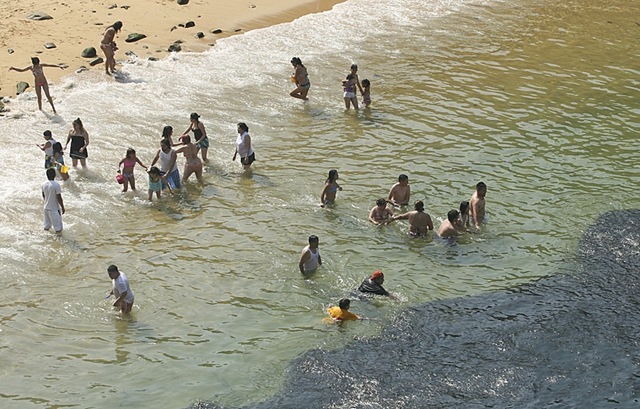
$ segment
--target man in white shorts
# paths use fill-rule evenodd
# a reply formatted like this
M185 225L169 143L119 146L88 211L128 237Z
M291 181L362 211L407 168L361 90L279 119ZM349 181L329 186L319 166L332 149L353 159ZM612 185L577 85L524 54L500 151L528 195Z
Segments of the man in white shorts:
M43 184L42 189L42 194L44 201L44 230L48 231L52 226L57 234L61 233L63 229L62 216L65 212L65 209L61 193L61 187L55 180L56 172L55 168L49 168L46 172L48 181Z

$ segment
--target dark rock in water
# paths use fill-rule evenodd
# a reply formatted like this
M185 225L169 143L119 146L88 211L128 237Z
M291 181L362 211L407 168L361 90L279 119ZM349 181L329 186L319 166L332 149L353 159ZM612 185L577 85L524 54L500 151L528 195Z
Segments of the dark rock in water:
M76 73L80 73L84 71L87 71L88 69L87 67L83 66L79 67L75 72Z
M13 54L15 52L12 48L8 48L7 51L9 54Z
M181 51L181 47L180 44L176 43L173 44L172 44L168 47L168 51L171 52L177 52Z
M102 57L99 57L94 60L90 62L90 66L94 66L103 63L104 61Z
M53 19L53 17L45 13L41 12L35 12L27 16L27 18L33 20L37 21L48 20Z
M275 408L396 408L411 409L434 408L640 408L640 350L637 345L640 334L640 210L605 212L583 235L578 247L578 259L572 273L555 275L505 291L427 303L409 308L377 336L366 339L357 339L338 350L317 349L306 353L294 361L287 373L287 380L280 394L266 401L248 407L260 409ZM216 408L214 404L198 402L196 408Z
M235 31L233 32L239 32L243 29L237 28L233 30Z
M51 49L56 48L56 45L53 43L48 43L44 44L44 46L46 49Z
M220 28L216 29L215 29L211 31L211 33L216 34L220 34L222 33L222 29L218 29Z
M141 48L146 49L150 48L146 45L142 45Z
M158 61L158 58L151 56L147 58L149 59L147 60L152 61Z
M87 48L86 48L82 51L81 56L84 58L95 58L97 55L96 49L93 47L89 47Z
M21 94L28 88L29 88L29 84L27 82L21 81L17 83L16 88L17 88L16 95L20 95Z
M138 41L142 39L146 38L146 35L138 33L130 33L125 40L125 42L129 43Z
M118 7L117 4L112 4L107 8L110 9L114 9Z
M170 32L171 32L177 29L177 26L173 26L170 30Z
M184 28L185 26L185 24L184 23L180 23L179 22L178 27Z
M194 36L196 39L200 39L204 37L205 36L203 32L199 32L194 35Z
M124 5L119 8L121 8L127 10L131 7L128 5Z
M195 27L195 23L194 21L190 21L184 24L185 29L186 28L188 28Z
M184 5L188 4L189 0L177 0L177 4L182 5Z
M180 44L184 43L184 41L179 39L177 40L175 40L174 43L176 44Z
M130 50L125 52L125 55L131 57L137 57L137 55L132 51Z

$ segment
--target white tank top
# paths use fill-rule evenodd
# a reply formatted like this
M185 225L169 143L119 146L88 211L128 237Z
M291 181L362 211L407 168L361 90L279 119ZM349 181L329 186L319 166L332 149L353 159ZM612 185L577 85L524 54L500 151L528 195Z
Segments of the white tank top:
M246 132L244 132L240 135L239 135L236 141L237 149L238 153L240 157L244 157L252 155L254 152L252 148L249 148L249 152L247 152L247 148L245 140L245 137L249 134Z
M178 169L177 160L174 164L173 169L169 170L168 169L169 165L171 161L172 154L175 150L171 149L166 153L161 149L159 153L159 158L161 166L161 170L167 173L170 173Z
M52 157L53 155L53 146L56 142L57 143L54 139L51 139L47 141L52 145L47 148L45 148L44 152L47 157Z
M310 259L305 262L303 267L304 267L305 272L309 272L317 269L318 265L318 259L320 255L320 251L319 248L316 248L316 253L314 253L309 249L309 245L305 246L305 251L308 251L310 255Z

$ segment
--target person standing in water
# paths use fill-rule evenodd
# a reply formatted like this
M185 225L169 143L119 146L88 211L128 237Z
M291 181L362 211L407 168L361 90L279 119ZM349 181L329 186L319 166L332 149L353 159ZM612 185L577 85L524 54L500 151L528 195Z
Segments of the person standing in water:
M114 40L115 36L122 29L123 23L120 21L116 21L113 25L109 26L105 31L100 46L104 53L106 58L105 63L105 69L107 76L116 72L115 68L116 64L115 57L115 51L117 50L117 46Z
M79 159L82 167L86 167L86 159L88 156L87 147L89 144L89 136L83 125L82 120L78 118L72 122L72 128L69 132L67 140L64 146L65 150L70 141L71 143L70 158L71 156L73 166L76 167Z
M169 186L173 189L180 189L181 185L181 181L177 163L177 153L172 147L171 141L168 139L162 139L160 143L161 148L157 153L150 166L153 167L160 160L160 168L168 183L163 182L163 188Z
M476 186L476 191L472 195L469 201L469 217L473 222L476 229L481 230L481 224L484 220L485 216L485 198L487 191L487 185L483 182L479 182Z
M336 197L337 191L343 189L337 182L339 175L337 169L331 169L329 172L328 177L322 190L320 200L321 202L320 207L325 207L326 205L330 205L334 204Z
M238 153L240 156L240 161L245 171L249 169L251 165L255 160L255 154L252 148L252 143L251 138L248 132L249 130L248 126L244 123L238 123L237 128L238 133L238 137L236 141L236 150L232 159L234 162Z
M209 142L205 128L203 123L199 120L200 116L196 113L191 113L190 118L190 125L187 130L183 133L183 137L187 135L190 131L193 132L193 137L194 143L197 149L196 154L197 156L197 150L201 150L202 161L206 163L207 161L208 163L207 154L209 146Z
M189 135L183 135L181 139L183 146L176 150L176 154L183 153L186 160L183 173L183 183L187 181L189 177L193 172L196 175L198 182L202 183L203 181L202 177L203 169L202 161L197 157L198 150L197 146L192 143Z
M400 174L398 178L398 182L393 185L390 190L387 199L387 201L391 203L395 206L399 206L408 205L410 198L410 189L409 180L408 176L404 174Z
M393 211L387 207L387 201L383 198L379 198L376 202L376 206L371 209L369 216L369 221L377 225L381 225L386 223L393 215Z
M62 216L65 212L65 209L61 193L61 186L55 181L56 171L53 167L46 170L47 180L42 186L42 196L44 200L44 230L48 231L52 226L56 233L59 234L63 231Z
M44 168L47 169L55 166L53 162L54 151L53 150L53 144L57 143L53 138L50 129L43 132L43 136L46 142L41 145L37 145L45 154Z
M344 92L343 96L345 104L345 109L349 110L351 105L353 105L354 109L358 110L359 109L356 91L356 80L353 74L348 74L345 80L342 81L343 90Z
M118 270L118 267L114 265L110 265L107 269L108 274L112 281L112 289L109 295L114 295L116 298L112 304L114 308L119 308L122 314L127 314L131 312L134 302L134 295L130 288L129 281L126 275Z
M431 217L428 213L424 212L424 205L422 201L416 201L414 205L414 210L400 215L393 216L389 221L390 222L397 220L405 219L409 221L409 235L413 237L426 237L430 231L434 229Z
M458 236L458 231L456 227L456 224L458 220L459 214L459 210L453 209L448 212L447 216L447 220L444 220L440 226L437 234L442 238L454 237Z
M311 235L308 239L308 244L302 251L301 256L299 262L299 269L302 275L306 275L312 273L317 270L318 266L322 265L322 261L319 248L319 239L316 235Z
M131 185L131 189L134 191L136 190L135 183L134 168L136 163L141 165L144 168L148 170L148 167L141 162L139 158L137 158L135 150L132 148L128 148L126 152L126 156L119 162L118 169L119 174L120 172L120 167L123 167L122 174L124 177L123 192L127 192L129 184Z
M24 68L16 68L12 66L8 69L11 71L23 72L31 70L34 76L35 87L38 103L39 110L42 111L42 91L44 90L45 95L53 110L54 114L57 114L56 110L53 103L51 95L50 95L48 82L44 75L43 68L47 67L64 69L68 67L64 64L58 64L54 65L50 64L41 64L38 57L32 57L31 59L32 65Z
M291 77L293 82L296 84L296 88L290 94L292 97L304 100L308 100L307 95L311 85L308 77L308 73L306 68L299 57L292 57L291 63L294 68L294 72Z

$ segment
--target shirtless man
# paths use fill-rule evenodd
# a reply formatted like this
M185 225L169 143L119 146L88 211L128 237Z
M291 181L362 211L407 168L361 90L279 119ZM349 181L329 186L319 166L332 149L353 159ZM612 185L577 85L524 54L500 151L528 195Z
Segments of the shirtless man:
M448 212L447 216L447 220L443 221L438 231L438 235L442 238L456 237L458 235L458 231L456 227L456 224L458 220L459 214L458 210L453 209Z
M393 217L393 211L387 207L387 201L383 198L381 198L376 201L376 206L371 209L369 216L369 220L376 225L380 225L386 223L390 217Z
M115 72L115 67L116 63L115 58L115 51L118 49L114 40L115 35L120 31L123 25L122 21L116 21L113 25L107 27L102 40L100 46L104 53L106 58L105 65L106 74L110 75Z
M409 222L409 235L416 237L424 237L428 235L429 231L434 229L432 220L429 214L424 212L424 205L422 201L416 201L414 205L415 210L400 215L394 216L388 221L391 222L402 219L407 219Z
M469 201L470 204L469 209L469 215L474 224L476 229L480 230L480 223L484 220L485 214L485 198L487 190L487 185L483 182L479 182L476 186L476 191L472 195Z
M410 198L410 192L409 179L407 175L401 174L398 179L398 182L393 185L389 192L387 201L396 206L408 205Z

